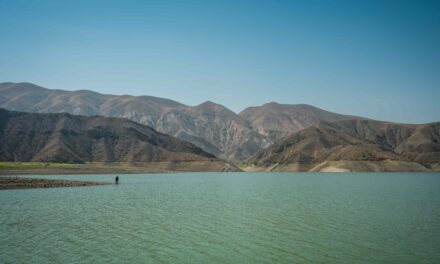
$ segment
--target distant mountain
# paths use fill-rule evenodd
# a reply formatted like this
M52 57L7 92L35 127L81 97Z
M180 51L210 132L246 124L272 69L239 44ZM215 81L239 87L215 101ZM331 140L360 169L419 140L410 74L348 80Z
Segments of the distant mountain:
M160 132L168 134L192 143L221 158L236 161L245 159L279 139L321 121L330 121L343 120L351 117L328 112L308 105L283 105L275 103L271 103L258 107L251 107L246 109L238 115L221 105L209 101L197 106L188 106L171 100L149 96L107 95L85 90L75 91L51 90L28 83L1 83L0 88L0 107L11 110L42 113L68 113L87 116L100 115L112 117L122 117L151 127Z
M267 146L265 138L253 130L247 121L225 107L224 106L208 101L199 105L178 110L170 111L163 114L155 126L159 131L164 131L181 139L186 140L202 147L210 152L231 160L239 160L248 157L260 150L263 146Z
M65 162L69 161L76 162L94 161L123 162L176 161L203 161L216 160L215 156L204 151L200 148L192 144L158 132L147 126L122 118L111 118L99 116L87 117L63 113L55 114L43 114L8 111L0 108L0 161L42 161Z
M358 117L343 115L330 112L309 105L303 104L291 105L272 102L258 107L249 107L242 111L239 115L250 122L250 124L255 131L264 136L272 143L279 139L301 130L322 121L326 121L328 122L358 118Z
M119 96L102 94L87 90L71 91L67 91L55 89L48 89L29 83L0 83L0 107L11 110L28 112L51 113L67 113L86 116L101 115L112 117L123 117L153 127L163 113L173 109L184 109L186 106L177 102L166 99L148 96L133 96L125 95Z
M401 124L360 119L331 122L321 122L284 138L253 156L247 162L252 165L247 169L285 171L302 171L306 170L317 171L345 170L360 171L373 171L377 170L394 171L417 171L440 170L440 123L436 123L417 125Z
M190 142L219 157L230 160L238 160L246 158L269 144L266 138L253 130L248 121L239 116L223 106L210 102L206 102L197 106L187 106L171 100L148 96L130 96L126 95L120 96L99 94L95 92L82 90L76 91L51 90L28 83L1 83L0 88L0 107L11 110L42 113L58 113L62 112L87 116L100 115L112 117L122 117L151 127L160 132L165 133Z

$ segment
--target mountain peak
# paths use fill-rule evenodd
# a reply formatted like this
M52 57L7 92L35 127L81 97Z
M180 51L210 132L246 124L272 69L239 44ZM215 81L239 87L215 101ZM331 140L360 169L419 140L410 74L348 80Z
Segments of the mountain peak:
M220 105L209 100L208 100L204 102L198 105L198 106L211 107L220 106Z
M224 106L213 102L208 100L192 108L197 109L205 111L212 111L216 112L225 111L231 111Z
M300 103L301 104L283 104L276 102L270 102L262 105L261 107L269 107L286 108L318 108L313 106L312 105Z
M272 101L273 102L269 102L262 105L264 106L277 106L282 105L280 103Z

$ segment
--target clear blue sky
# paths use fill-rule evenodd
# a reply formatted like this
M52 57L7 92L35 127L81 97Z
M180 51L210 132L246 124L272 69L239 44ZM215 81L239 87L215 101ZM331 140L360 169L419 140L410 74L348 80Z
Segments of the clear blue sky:
M31 82L45 87L70 90L87 89L103 93L159 96L172 99L189 105L195 105L207 100L218 102L237 112L249 107L272 101L291 104L308 103L335 112L360 115L381 120L419 123L440 120L440 1L254 1L38 1L0 0L0 82Z

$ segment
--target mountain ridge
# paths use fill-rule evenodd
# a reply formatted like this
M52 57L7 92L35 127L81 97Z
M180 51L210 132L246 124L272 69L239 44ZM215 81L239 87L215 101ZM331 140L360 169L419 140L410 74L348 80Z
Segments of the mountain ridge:
M64 113L33 113L10 111L0 108L0 161L33 161L56 162L113 162L117 161L134 162L167 161L191 161L216 160L215 156L190 143L179 140L171 136L160 133L151 128L123 118L114 118L99 116L86 117Z
M268 146L281 137L290 134L290 127L284 128L280 131L275 131L265 134L255 129L251 121L241 115L234 112L222 105L211 101L207 101L195 106L189 106L169 99L147 96L112 95L102 94L88 90L72 91L67 91L56 89L49 89L29 83L2 83L0 87L0 107L11 110L42 113L54 113L65 112L73 114L89 116L97 115L127 118L131 120L151 127L160 132L165 133L190 142L223 159L235 161L246 159L258 151ZM310 122L306 124L300 124L299 127L307 126ZM318 112L323 110L315 108Z
M247 160L250 168L255 167L264 170L286 171L299 170L324 171L338 162L335 168L357 171L356 166L367 168L366 170L380 170L399 171L402 167L406 170L426 171L437 168L440 161L440 122L424 124L402 124L370 120L352 119L332 122L321 122L293 134L276 142L271 146L257 153Z
M249 121L252 127L259 133L266 136L272 143L282 138L321 121L333 121L351 119L366 119L361 117L337 114L306 104L297 104L293 105L289 104L282 104L274 102L270 102L262 105L263 106L249 107L240 112L239 115Z
M439 165L438 146L438 127L437 122L426 124L407 124L373 120L362 117L334 113L306 104L289 105L271 102L258 106L249 107L237 114L226 107L211 101L206 101L198 105L190 106L168 99L150 96L106 95L87 90L73 91L53 90L27 83L1 83L0 88L0 107L28 112L53 113L65 112L87 116L101 116L125 118L150 127L158 132L170 135L193 144L220 158L234 162L246 161L249 169L264 170L314 170L323 171L335 169L352 170L396 170L400 168L406 170L429 170ZM283 153L282 149L287 149L293 153Z

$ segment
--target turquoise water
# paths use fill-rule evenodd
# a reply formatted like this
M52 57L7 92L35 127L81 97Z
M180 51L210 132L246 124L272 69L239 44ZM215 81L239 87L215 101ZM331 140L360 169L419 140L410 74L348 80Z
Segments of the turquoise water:
M177 173L172 174L120 175L121 185L67 188L16 190L0 191L0 263L440 263L440 174L418 173L359 173L353 174L321 173ZM116 175L99 175L65 176L45 176L45 177L101 181L113 181Z

